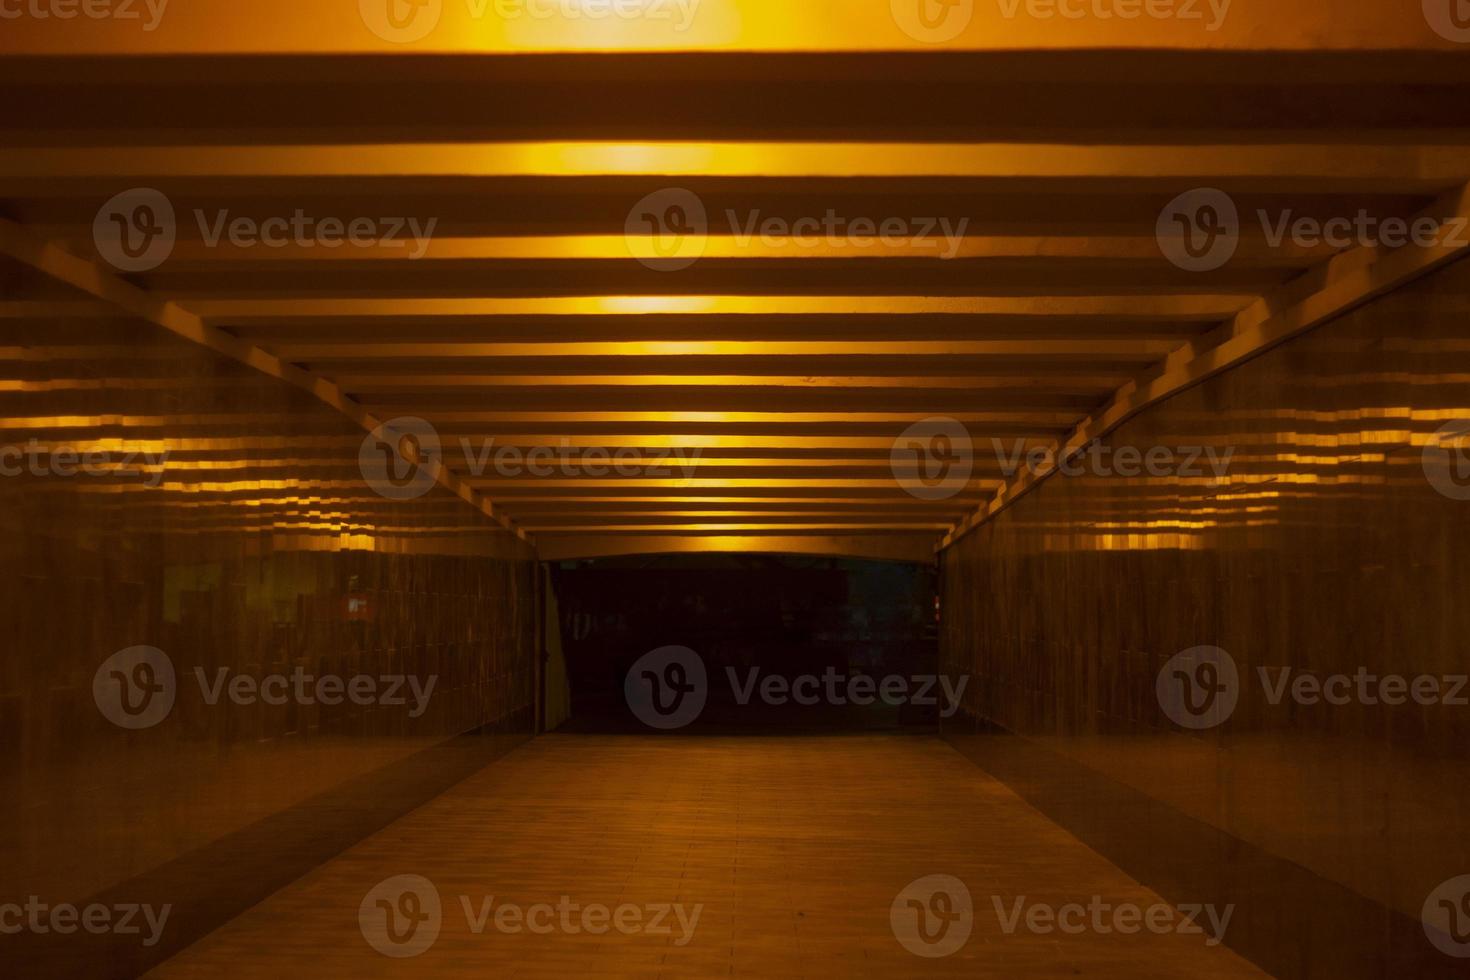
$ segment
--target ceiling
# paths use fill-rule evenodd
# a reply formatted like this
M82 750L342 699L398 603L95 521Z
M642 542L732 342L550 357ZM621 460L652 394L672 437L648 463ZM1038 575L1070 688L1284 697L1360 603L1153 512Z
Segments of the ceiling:
M0 61L0 251L9 257L4 318L145 318L308 389L367 428L404 416L426 420L442 442L442 481L555 558L683 550L764 550L922 559L996 512L1046 474L1006 473L995 447L1083 445L1148 405L1452 258L1459 250L1274 243L1256 216L1464 215L1470 169L1470 49L1379 23L1368 10L1322 43L1336 52L1253 51L1248 33L1218 48L963 50L739 50L540 53L452 52L265 53L190 54L216 43L190 19L152 53L136 37L58 42L31 23L33 54ZM117 268L93 234L100 207L135 187L160 191L174 211L177 238L165 261L139 272ZM1181 194L1223 191L1243 218L1235 254L1219 267L1188 269L1159 223ZM403 224L394 241L326 248L310 238L275 247L228 236L229 222L297 216ZM893 454L914 425L923 442L952 421L973 443L971 478L939 497ZM550 475L476 464L477 455L506 448L559 460ZM587 476L588 451L622 452L623 471ZM749 233L771 219L817 236L809 242ZM1351 50L1371 27L1389 50ZM880 242L859 221L899 221ZM657 242L642 231L648 214L666 222ZM837 222L831 240L812 221ZM800 38L829 37L816 22Z

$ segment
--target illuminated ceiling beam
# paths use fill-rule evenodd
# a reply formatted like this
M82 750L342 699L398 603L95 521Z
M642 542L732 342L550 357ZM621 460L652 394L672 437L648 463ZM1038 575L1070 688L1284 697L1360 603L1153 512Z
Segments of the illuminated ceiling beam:
M795 386L732 386L717 388L623 386L619 387L571 386L563 387L483 387L446 391L433 388L417 392L377 392L357 397L369 411L392 413L386 417L411 414L429 418L445 411L461 412L499 408L525 410L612 412L684 409L694 411L741 413L757 411L780 403L794 413L871 412L878 407L897 417L920 411L925 419L937 414L958 418L958 414L1005 410L1049 415L1058 412L1073 412L1072 422L1101 403L1107 392L1046 391L1030 387L961 388L938 391L908 388L838 388Z
M929 521L943 518L946 511L941 509L917 510L829 504L797 508L789 506L775 506L765 509L746 506L734 510L725 505L710 505L704 508L660 504L639 509L617 508L590 508L582 511L548 508L529 509L517 512L517 520L530 530L533 524L551 521L571 525L618 523L631 523L679 518L706 520L720 519L793 520L870 519L880 521Z
M1136 297L1162 294L1255 296L1310 265L1310 260L1270 269L1234 263L1204 275L1189 273L1165 261L1134 268L1100 263L1057 263L1050 260L992 263L930 259L875 259L861 266L840 262L803 264L769 263L753 268L730 262L703 262L673 278L630 261L624 263L467 267L412 263L401 266L348 266L323 263L316 267L223 267L200 270L161 268L144 277L149 288L187 301L273 299L313 294L352 300L392 300L403 296L556 297L586 294L635 295L643 293L823 296L853 288L855 280L872 292L922 296L1043 295L1056 297L1106 295Z
M601 479L580 477L564 478L540 478L466 477L465 482L476 488L491 490L565 490L577 488L602 491L617 490L622 491L667 489L672 491L711 490L759 490L783 493L807 490L817 493L858 490L904 492L891 473L875 478L853 478L824 476L698 477L641 477ZM1000 479L971 481L973 487L999 486ZM671 461L668 468L675 473L680 471L678 461Z
M122 279L98 263L78 258L9 219L0 218L0 253L51 278L68 285L122 311L307 392L344 415L371 433L381 422L345 396L337 385L288 363L259 348L247 344L209 325L199 315ZM480 510L484 515L529 544L529 535L495 510L491 503L434 460L426 465L439 485Z
M479 439L494 438L525 446L551 445L596 446L642 445L647 447L741 445L775 448L813 445L854 448L886 446L909 425L930 417L924 413L790 413L768 412L725 413L653 412L514 412L468 411L433 413L432 421L442 437ZM112 413L100 416L69 413L0 417L0 428L37 431L102 430L142 434L152 429L171 436L195 432L257 432L268 427L277 417L267 413L176 415ZM1013 412L962 412L952 415L976 436L1032 439L1044 432L1069 429L1076 419L1072 412L1033 413ZM321 436L301 435L288 440L293 444L316 444L316 440L339 438L335 425L317 423Z
M631 448L641 451L674 449L699 450L705 457L763 451L794 459L831 454L851 453L851 458L880 457L886 460L901 430L895 428L890 435L868 436L805 435L796 434L756 435L671 434L666 432L643 435L502 434L487 428L476 434L449 433L441 426L436 426L442 439L448 435L452 452L459 440L466 439L472 447L488 445L514 447L518 449L551 448L563 456L587 448ZM1014 440L1027 447L1049 445L1044 438L1033 436ZM350 449L355 454L358 448L355 442Z
M379 345L406 342L433 344L520 343L543 344L583 343L738 344L868 344L1014 342L1053 343L1107 341L1155 343L1171 348L1221 325L1231 314L1202 319L1132 321L1105 317L1013 317L948 315L856 316L737 316L696 314L681 316L584 316L460 319L290 320L221 323L233 334L286 356L299 347L326 349L359 345L371 354ZM128 335L119 331L117 341L126 344Z
M593 533L604 534L627 533L692 533L709 532L747 534L759 532L780 532L784 533L823 532L865 533L899 531L943 531L948 525L942 522L877 522L848 521L844 522L806 522L784 523L727 522L677 523L606 525L587 527L576 525L558 526L552 525L527 529L533 533Z
M372 243L364 247L330 248L288 241L278 246L238 245L226 238L212 244L198 237L198 223L186 220L179 228L179 239L167 261L170 271L237 264L246 268L281 265L314 267L348 264L405 268L446 264L488 269L499 263L590 261L623 262L658 257L647 240L623 235L538 235L491 237L434 237L409 249L401 241ZM968 235L923 249L908 241L888 241L878 238L860 248L847 241L829 241L821 228L794 240L768 240L759 235L710 234L700 252L701 261L927 259L942 252L944 260L1084 260L1125 266L1166 262L1154 235ZM1332 249L1323 243L1311 248L1288 240L1273 246L1260 229L1245 229L1232 262L1287 267L1331 255ZM40 226L36 231L57 239L76 232L77 228Z
M269 348L280 356L293 361L365 360L372 358L497 358L614 357L671 358L712 355L723 357L757 356L764 357L940 356L999 357L1042 359L1116 358L1158 360L1179 346L1169 339L1079 339L1071 340L911 340L869 341L836 339L821 341L627 341L536 343L341 342L337 343L276 343Z
M696 553L769 553L897 561L930 564L934 559L934 534L929 532L918 534L878 533L843 535L809 535L772 533L759 535L714 534L703 536L688 532L681 534L554 534L538 536L538 552L542 560L553 561L637 555Z
M1148 407L1204 381L1431 272L1470 251L1470 239L1463 235L1438 235L1433 246L1410 245L1395 249L1364 245L1340 255L1250 306L1207 342L1184 345L1153 372L1123 386L1106 405L1089 415L1054 450L1063 459L1105 436ZM1005 482L990 500L953 528L940 544L941 550L948 548L1054 474L1055 470L1026 470ZM1464 184L1423 211L1420 216L1464 229L1470 218L1470 184Z
M1319 194L1327 189L1437 191L1464 181L1468 175L1464 146L1412 144L1326 144L1092 145L997 143L819 143L609 142L563 142L316 145L276 146L251 145L0 147L0 176L15 193L43 196L72 192L81 181L115 188L119 181L272 180L311 186L324 180L387 179L402 184L471 179L654 177L698 183L724 178L792 179L817 178L912 180L950 178L1014 181L1017 191L1055 192L1055 182L1097 181L1123 187L1149 180L1189 186L1272 186Z
M1066 392L1087 392L1115 387L1127 376L1122 372L1099 373L1082 364L1069 371L1060 368L1045 372L1038 368L1009 370L999 365L990 374L885 376L879 375L814 376L810 375L553 375L404 373L387 368L381 373L365 373L359 366L357 373L333 375L342 389L352 392L395 392L434 389L595 387L652 389L657 388L696 388L705 389L755 387L778 388L782 387L856 389L861 388L1009 390L1019 387Z
M881 471L886 473L899 468L892 462L887 451L867 455L827 456L785 456L708 455L706 451L676 449L673 453L657 450L651 453L629 450L618 455L617 459L629 466L662 465L703 470L738 470L799 471L803 470L826 471L846 469L854 471ZM552 465L585 461L589 457L585 451L558 452L549 447L535 458L542 464ZM349 456L344 452L338 462L356 464L356 447ZM453 469L465 464L450 451L448 463ZM982 456L976 461L980 466L1000 464L998 459L987 460ZM484 451L484 458L489 465L494 454L488 445ZM511 446L497 446L496 450L502 452ZM332 463L317 456L319 462Z
M665 499L675 503L702 500L719 502L777 500L865 502L907 507L916 499L891 479L876 487L872 481L854 481L860 486L832 486L819 481L785 481L779 486L757 481L747 481L748 485L725 487L714 481L707 481L713 486L675 485L682 481L670 481L669 485L645 487L629 485L624 481L603 481L604 485L593 486L584 481L563 481L559 486L502 480L496 491L504 499L500 502L509 512L526 503L583 499L603 502L624 499L651 501ZM952 498L955 510L961 513L978 505L1002 485L999 479L972 480L969 488Z
M688 509L715 508L737 508L757 510L764 508L789 509L805 512L827 508L861 510L879 509L890 512L944 511L960 514L970 509L965 500L976 498L971 492L945 501L931 502L909 496L885 495L774 496L708 495L647 495L645 491L618 495L600 496L595 493L581 495L541 494L534 496L508 498L502 506L509 513L600 513L603 508L638 508L647 512L669 507Z
M374 33L362 18L377 5L300 3L296 0L197 0L168 6L167 16L145 31L152 15L139 3L137 19L120 21L80 17L22 17L6 22L8 50L19 53L229 54L430 52L449 55L640 51L717 52L934 51L939 47L912 22L905 32L889 3L842 0L805 0L797 13L787 0L706 0L696 5L660 5L644 0L632 6L633 17L608 15L605 11L630 7L605 4L603 16L555 16L559 9L591 13L548 3L533 17L529 5L508 7L520 16L498 16L497 6L448 2L412 12L402 26L425 35L411 41L382 21ZM1331 0L1297 0L1292 4L1217 15L1207 4L1131 8L1137 16L1086 16L1087 4L1068 8L1081 19L1042 5L1053 16L1027 16L1005 5L978 3L943 12L956 34L943 45L954 50L1066 52L1072 50L1163 48L1183 51L1402 50L1454 49L1413 8L1377 3L1345 5ZM188 77L202 86L209 78L202 72ZM1170 16L1146 15L1159 8Z
M775 433L839 433L860 429L900 430L908 424L925 420L929 415L921 412L879 411L871 409L844 412L764 411L719 412L683 411L596 411L592 412L460 411L433 412L432 419L443 428L486 425L508 427L536 426L529 432L550 426L583 428L591 425L607 431L623 432L623 427L636 427L659 433L683 431ZM994 426L1010 431L1016 426L1046 428L1070 425L1073 420L1067 412L1040 413L1014 409L979 412L958 410L950 416L969 426L982 428Z
M588 296L510 298L414 298L361 300L344 297L284 299L197 299L190 306L201 316L212 321L244 321L286 318L305 321L317 318L476 318L550 316L642 317L674 315L811 316L874 315L1102 318L1135 322L1154 320L1178 321L1223 320L1250 306L1256 294L1192 294L1175 295L1015 296L932 297L920 296L781 296L740 295Z

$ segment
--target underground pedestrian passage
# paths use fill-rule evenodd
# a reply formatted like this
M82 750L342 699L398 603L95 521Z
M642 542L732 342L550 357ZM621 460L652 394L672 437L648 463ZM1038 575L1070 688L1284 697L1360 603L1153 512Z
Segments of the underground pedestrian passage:
M1462 1L1167 0L253 0L0 0L0 610L9 629L0 659L0 976L21 978L788 977L1450 978L1470 975L1470 565L1470 18Z

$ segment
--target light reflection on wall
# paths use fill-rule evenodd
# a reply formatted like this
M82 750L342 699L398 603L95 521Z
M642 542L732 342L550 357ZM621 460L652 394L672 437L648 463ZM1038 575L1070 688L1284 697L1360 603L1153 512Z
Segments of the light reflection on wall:
M0 804L8 831L0 850L0 893L77 902L188 856L209 855L220 840L269 826L278 846L296 846L282 832L295 808L374 781L464 731L483 730L487 746L516 744L531 728L535 597L530 549L455 497L437 489L414 501L387 500L367 486L356 461L364 432L302 392L142 324L105 318L52 320L9 317L0 328L0 451L0 605L12 634L0 659L0 729L8 750L0 764ZM389 705L207 702L193 681L195 670L256 676L299 669L316 674L436 677L435 692L420 716ZM93 677L109 655L135 645L155 646L169 655L178 676L177 703L159 726L131 733L108 722L93 697ZM220 872L209 869L171 884L181 915ZM402 787L377 787L375 805L391 807ZM276 853L267 845L254 859L269 870ZM330 819L316 840L330 840Z
M1470 865L1463 825L1470 715L1449 706L1269 704L1254 685L1260 667L1332 674L1456 675L1470 671L1465 639L1470 633L1470 568L1460 554L1470 535L1470 503L1435 490L1425 456L1446 423L1470 419L1466 379L1470 377L1470 262L1462 262L1136 416L1105 441L1113 448L1203 446L1236 450L1225 478L1058 476L1047 481L945 554L945 663L973 676L964 722L950 732L986 765L1007 764L1044 787L1048 762L1009 760L1007 742L967 735L990 724L1026 736L1077 769L1038 797L1059 804L1133 874L1200 892L1196 899L1242 900L1237 934L1293 963L1337 963L1367 935L1419 936L1419 907L1436 885ZM1188 733L1165 717L1154 690L1169 658L1201 644L1225 648L1246 680L1240 705L1221 729ZM1337 902L1314 913L1338 925L1308 939L1283 925L1296 914L1280 902ZM1377 904L1379 918L1359 919L1359 899ZM1281 868L1307 869L1286 884Z

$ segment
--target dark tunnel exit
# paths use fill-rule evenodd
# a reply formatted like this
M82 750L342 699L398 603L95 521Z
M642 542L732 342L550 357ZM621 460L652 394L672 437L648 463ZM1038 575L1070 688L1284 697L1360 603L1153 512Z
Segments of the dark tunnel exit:
M931 565L778 555L698 554L631 557L558 563L550 571L564 669L551 649L547 673L548 726L556 726L558 700L570 707L563 732L590 732L718 734L902 730L932 733L963 687L938 673L937 573Z

